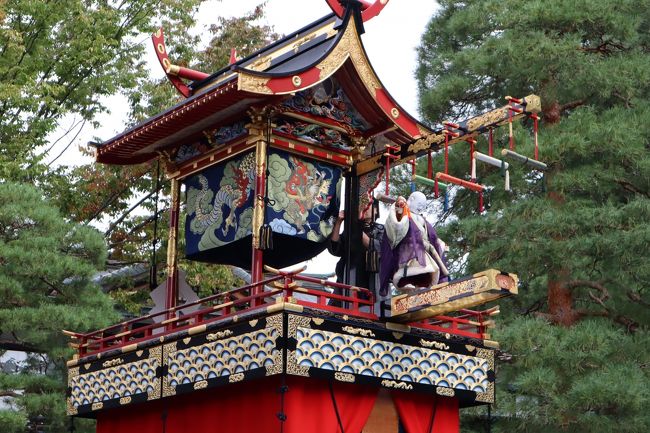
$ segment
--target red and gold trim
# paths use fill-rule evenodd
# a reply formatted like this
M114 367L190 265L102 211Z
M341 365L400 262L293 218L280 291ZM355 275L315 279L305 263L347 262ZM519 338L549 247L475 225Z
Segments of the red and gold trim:
M364 23L365 22L373 18L379 14L387 4L389 0L360 0L361 6L361 17ZM332 10L339 18L343 18L345 14L345 9L339 0L326 0L328 4Z
M271 141L271 146L280 149L296 154L302 155L306 157L347 167L351 166L353 162L351 155L344 155L327 151L307 145L291 139L274 136Z

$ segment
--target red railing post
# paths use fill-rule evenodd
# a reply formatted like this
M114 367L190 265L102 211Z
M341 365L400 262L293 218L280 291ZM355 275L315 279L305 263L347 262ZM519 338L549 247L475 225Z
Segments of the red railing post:
M292 297L293 297L293 283L294 281L290 273L285 278L285 293L286 297L285 300L287 300Z
M79 356L81 357L86 354L87 350L86 344L88 340L87 340L86 336L82 336L79 338L80 344L78 350Z
M352 290L352 308L353 312L358 313L359 311L359 300L358 296L359 292L356 290Z

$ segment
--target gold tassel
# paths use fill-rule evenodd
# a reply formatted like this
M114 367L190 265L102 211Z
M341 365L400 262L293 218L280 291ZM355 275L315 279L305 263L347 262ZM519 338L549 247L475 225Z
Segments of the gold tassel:
M263 225L260 229L260 239L259 250L273 250L273 231L269 225Z

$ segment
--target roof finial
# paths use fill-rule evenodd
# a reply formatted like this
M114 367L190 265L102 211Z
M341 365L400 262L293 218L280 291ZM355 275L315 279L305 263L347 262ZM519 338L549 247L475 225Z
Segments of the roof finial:
M353 3L360 4L361 16L364 23L380 13L388 2L388 0L326 0L330 7L339 18L343 18L346 9Z

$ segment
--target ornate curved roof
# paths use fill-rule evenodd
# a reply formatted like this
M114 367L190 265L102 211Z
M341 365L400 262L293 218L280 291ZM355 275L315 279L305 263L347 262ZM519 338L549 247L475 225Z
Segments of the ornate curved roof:
M349 8L343 18L330 14L212 75L188 85L192 94L180 103L98 145L96 156L98 162L113 164L136 164L155 158L159 152L177 148L181 145L201 138L205 129L219 127L242 117L249 107L280 103L300 92L318 85L331 77L336 79L354 108L368 123L367 127L358 133L361 137L368 138L382 135L386 140L399 145L408 143L432 132L403 110L385 89L367 57L360 36L363 32L363 22L353 8Z

